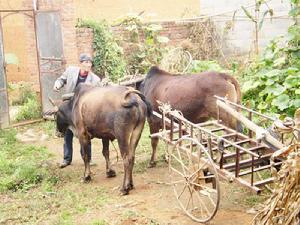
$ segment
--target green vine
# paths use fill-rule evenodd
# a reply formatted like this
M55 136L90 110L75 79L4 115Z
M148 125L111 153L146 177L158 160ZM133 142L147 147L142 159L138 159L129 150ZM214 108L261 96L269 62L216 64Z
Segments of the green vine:
M128 74L145 74L152 65L158 65L162 59L164 53L165 53L163 45L168 42L169 38L159 35L162 28L160 24L143 23L141 16L126 16L117 21L118 25L124 28L128 33L128 34L121 37L122 46L125 46L127 67Z
M125 75L125 71L126 65L123 56L123 49L119 46L117 42L113 36L111 31L108 25L105 21L100 22L96 22L91 20L79 20L76 27L84 27L93 29L94 38L93 43L94 55L94 59L93 64L95 73L101 75L99 76L107 77L111 80L115 82Z
M291 0L291 9L289 14L294 20L294 24L289 27L287 35L285 36L278 37L271 41L260 58L249 66L243 74L243 79L244 83L242 87L244 94L244 100L253 104L251 105L263 112L269 112L292 116L296 109L300 107L300 28L297 19L300 14L300 0Z

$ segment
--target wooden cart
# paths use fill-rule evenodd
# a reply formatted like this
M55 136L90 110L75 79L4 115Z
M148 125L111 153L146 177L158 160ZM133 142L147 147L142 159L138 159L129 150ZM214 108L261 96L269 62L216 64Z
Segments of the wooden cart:
M212 219L215 215L218 209L220 200L220 189L219 176L238 183L246 187L259 194L262 190L263 186L275 181L270 172L271 167L279 168L282 162L281 159L270 164L270 158L275 151L284 147L284 133L289 133L289 142L295 142L299 136L299 130L294 129L292 126L282 123L282 131L286 127L289 132L281 132L279 140L271 135L269 131L251 121L253 118L258 121L262 119L263 123L267 125L271 125L279 121L227 100L216 96L217 102L218 110L224 110L232 116L241 121L245 128L242 134L228 127L224 126L220 120L215 120L197 124L191 122L184 118L180 112L172 109L167 104L162 104L160 108L161 113L154 112L154 115L162 119L163 129L158 133L152 134L151 137L157 137L167 143L166 156L168 160L171 183L180 206L189 217L198 222L206 222ZM243 116L246 112L247 116Z

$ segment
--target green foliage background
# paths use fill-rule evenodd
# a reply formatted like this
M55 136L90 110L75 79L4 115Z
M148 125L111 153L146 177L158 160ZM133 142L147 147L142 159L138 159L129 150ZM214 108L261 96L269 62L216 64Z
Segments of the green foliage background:
M159 64L162 59L164 54L166 51L164 44L170 40L166 37L160 35L160 31L162 30L162 26L158 24L146 23L143 22L142 17L138 16L126 16L119 19L116 23L127 31L127 34L119 38L119 40L126 49L126 56L125 60L127 65L127 70L128 74L146 74L151 66Z
M287 35L278 37L271 41L263 53L241 71L237 74L242 85L243 99L244 105L250 103L251 107L265 113L272 113L292 116L296 109L300 107L300 28L297 22L300 12L299 0L290 0L292 7L288 15L296 21L288 29ZM109 77L111 80L116 82L126 74L146 74L151 65L158 65L163 57L164 53L164 43L168 42L167 38L159 35L161 28L159 25L143 23L139 16L122 17L118 22L118 26L122 26L128 31L128 35L115 39L112 34L107 23L103 21L99 23L92 21L79 21L78 26L93 28L95 36L94 40L95 60L94 64L96 73ZM232 73L236 72L236 64L231 68L226 70L215 61L202 61L194 59L187 73L195 73L203 71L212 70L222 72ZM118 45L121 43L127 45L126 56L123 53L123 48ZM261 25L265 17L263 17L260 22Z
M159 35L162 26L155 24L147 24L143 23L141 17L137 16L127 16L119 19L116 23L127 31L127 35L116 37L113 36L107 21L79 20L77 26L78 27L83 27L92 28L94 33L93 47L94 49L94 71L101 76L107 77L114 82L119 81L125 74L129 75L136 74L145 74L151 66L159 64L163 56L164 50L161 46L169 40L167 38ZM125 46L126 55L124 55L124 49L120 46Z
M289 15L296 20L288 29L287 35L278 37L271 41L261 56L242 72L242 91L244 94L244 102L250 102L253 108L257 108L262 112L269 112L286 115L293 116L296 109L300 107L300 28L297 22L297 18L300 14L299 0L291 0L292 8Z
M94 58L93 62L94 72L99 75L103 77L107 77L114 82L125 75L125 70L126 66L125 61L123 55L123 49L118 44L116 40L113 36L111 31L106 21L96 22L92 20L79 20L76 27L85 27L93 29L94 37L93 43L94 53Z

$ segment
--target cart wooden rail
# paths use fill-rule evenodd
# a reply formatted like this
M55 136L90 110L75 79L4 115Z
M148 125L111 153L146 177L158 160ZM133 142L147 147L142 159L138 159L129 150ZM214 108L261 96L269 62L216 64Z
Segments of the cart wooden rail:
M220 196L219 179L219 175L229 180L240 184L259 194L262 190L263 186L274 181L272 176L262 179L260 174L268 175L272 166L279 168L282 162L278 160L271 165L270 158L275 150L282 149L285 145L283 142L285 136L281 135L281 141L275 138L265 129L255 124L251 120L254 116L263 118L271 123L275 121L274 119L237 104L216 96L217 102L218 110L224 110L232 116L242 122L245 127L245 133L240 133L235 130L223 125L221 120L214 120L196 124L189 121L183 117L181 113L175 110L171 110L169 106L164 104L160 107L161 113L154 112L154 115L161 118L163 128L161 132L151 135L151 138L158 137L169 145L166 151L169 164L170 179L180 206L185 212L189 216L194 220L200 222L206 222L212 219L216 213L219 206ZM297 141L300 131L296 130L291 140ZM244 110L248 115L248 119L236 110Z

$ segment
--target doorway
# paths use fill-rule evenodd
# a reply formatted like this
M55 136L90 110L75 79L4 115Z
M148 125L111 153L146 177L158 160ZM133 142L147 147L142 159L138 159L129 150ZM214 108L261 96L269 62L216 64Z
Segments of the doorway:
M0 112L0 128L36 120L42 118L42 113L52 108L48 100L49 97L59 98L58 94L51 91L55 79L61 74L64 69L64 62L62 42L62 36L59 11L50 11L18 10L0 11L0 101L1 105Z

